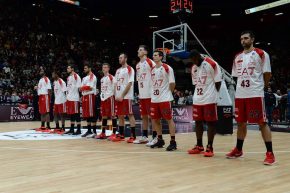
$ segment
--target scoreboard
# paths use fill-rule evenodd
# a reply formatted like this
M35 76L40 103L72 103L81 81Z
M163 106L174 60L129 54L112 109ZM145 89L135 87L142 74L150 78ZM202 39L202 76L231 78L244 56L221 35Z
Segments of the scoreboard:
M172 14L183 13L193 13L193 0L170 0L170 11Z

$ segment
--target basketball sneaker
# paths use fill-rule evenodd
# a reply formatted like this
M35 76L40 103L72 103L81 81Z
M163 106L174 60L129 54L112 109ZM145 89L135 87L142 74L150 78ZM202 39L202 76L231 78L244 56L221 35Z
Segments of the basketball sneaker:
M50 128L46 128L43 130L41 130L41 132L46 133L50 133L51 131L51 129Z
M136 139L136 138L131 136L127 141L127 143L133 143Z
M148 147L149 147L157 143L158 139L157 137L156 137L152 139L145 145Z
M91 131L88 131L84 134L80 136L82 137L86 137L93 134Z
M243 157L243 151L240 151L235 147L232 151L227 154L226 155L227 158L231 159L240 158L238 157Z
M47 129L45 127L41 127L34 130L37 132L42 132L40 131Z
M118 135L120 134L116 135L114 135L116 136L111 139L112 142L118 142L126 140L125 139L124 135Z
M87 136L85 137L88 138L94 138L98 135L95 133L93 133Z
M206 151L204 153L204 157L213 157L214 156L213 149L212 147L208 147L207 145Z
M58 134L58 133L60 130L60 128L56 128L52 130L49 132L52 134Z
M117 136L115 135L117 134L112 133L107 139L110 141Z
M64 134L71 135L75 134L74 133L74 129L70 129L70 130L65 132Z
M273 153L274 152L266 152L266 157L264 161L264 165L271 165L275 163L275 157Z
M157 142L149 147L154 148L156 147L159 148L164 148L162 147L166 144L165 143L163 139L157 139Z
M107 139L107 137L105 133L100 133L99 135L95 136L95 139Z
M81 135L82 134L80 129L76 129L78 130L71 135Z
M175 140L171 140L169 145L166 149L166 151L173 151L177 149L177 145Z
M133 141L134 144L145 144L149 142L148 138L146 136L142 136L142 137Z
M204 151L204 147L202 146L198 146L196 145L195 147L189 150L188 149L188 154L199 154L203 152Z

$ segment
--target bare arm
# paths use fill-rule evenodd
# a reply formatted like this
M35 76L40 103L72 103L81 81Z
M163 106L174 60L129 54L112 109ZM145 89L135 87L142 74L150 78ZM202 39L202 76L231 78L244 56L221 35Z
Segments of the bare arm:
M129 91L132 85L132 82L129 82L126 87L122 94L122 98L124 98Z
M264 80L264 87L268 88L266 87L268 87L272 74L271 76L271 72L266 72L263 74Z
M169 89L171 90L172 93L174 91L176 84L174 83L170 83L169 85Z

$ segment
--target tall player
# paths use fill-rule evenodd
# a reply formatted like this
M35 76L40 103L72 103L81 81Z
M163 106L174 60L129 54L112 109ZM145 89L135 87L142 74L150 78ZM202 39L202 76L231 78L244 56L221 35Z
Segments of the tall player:
M45 74L45 72L43 68L41 66L39 74L41 77L38 84L35 88L37 91L39 98L38 105L39 103L39 112L41 115L41 127L35 131L47 132L50 132L50 114L49 116L50 108L51 89L51 84L49 79ZM47 123L47 127L45 129L45 122Z
M162 135L162 128L160 120L162 118L166 120L168 124L171 138L169 146L165 149L168 151L173 151L177 149L177 145L175 139L175 125L172 117L172 113L171 102L173 99L172 93L175 87L175 79L173 69L168 65L161 62L164 56L162 51L154 51L153 59L156 65L152 70L151 75L152 84L151 95L151 114L150 114L158 135L157 143L151 145L151 149L156 147L160 148L165 145Z
M95 75L93 73L89 64L85 64L84 67L84 72L86 75L82 80L82 84L80 90L82 93L82 114L83 118L87 120L87 127L88 129L86 133L82 135L82 137L95 138L96 134L97 136L96 129L96 111L95 106L97 79ZM93 133L92 131L91 129L93 129Z
M221 71L219 65L215 61L208 57L203 57L198 51L194 50L190 52L190 58L194 65L192 69L192 82L195 87L195 90L193 98L193 120L195 120L195 126L197 142L196 146L192 149L187 151L190 154L201 154L204 150L202 140L204 128L203 129L203 124L204 120L208 126L207 136L208 134L208 142L204 156L207 157L214 157L213 149L213 145L214 137L216 133L216 126L218 118L217 115L217 105L218 93L220 89L221 85Z
M138 51L138 56L140 60L138 64L136 66L136 75L138 83L139 92L140 106L140 112L142 120L143 132L143 136L139 139L137 139L132 143L137 144L141 144L148 143L150 146L157 142L157 132L153 130L153 139L151 140L149 144L148 137L149 117L150 113L151 95L150 91L152 86L151 85L151 71L154 67L156 65L151 59L147 58L148 52L148 47L145 45L140 45Z
M66 90L67 92L66 83L59 77L61 76L59 71L56 71L52 73L52 77L54 80L53 84L55 100L54 103L54 118L56 125L56 129L55 127L54 133L63 134L65 130L65 124L66 102ZM59 120L61 120L62 125L61 129L59 125Z
M227 158L236 158L244 156L242 151L243 143L247 133L247 122L251 123L255 123L259 125L264 142L267 150L264 162L265 165L271 165L276 162L272 147L272 138L270 129L266 121L266 116L264 98L264 87L267 87L271 77L271 69L269 55L263 50L252 47L255 39L253 32L249 31L243 31L240 37L241 44L244 49L243 51L236 55L233 63L232 76L237 77L237 85L235 98L235 115L238 126L236 147L231 152L227 154Z
M106 139L106 130L107 126L108 118L112 118L112 124L113 132L109 139L110 140L116 136L117 124L117 120L115 116L115 110L114 101L115 101L114 97L114 93L116 81L115 77L113 76L109 73L110 69L110 65L108 63L104 63L102 66L102 70L104 75L101 80L101 106L102 126L102 132L95 138L98 139Z
M116 80L115 95L116 98L115 111L119 121L119 135L112 139L113 142L122 141L124 140L125 118L126 114L129 118L130 125L131 131L131 137L126 141L129 143L134 143L132 142L136 139L135 128L135 120L132 109L132 104L134 89L134 75L135 73L133 68L127 64L127 60L128 58L127 54L123 53L122 52L119 56L119 63L123 66L117 70L115 76Z
M69 77L67 79L67 100L66 105L67 109L67 113L70 117L71 125L70 130L65 133L66 134L80 135L81 133L81 128L80 109L80 99L79 90L81 86L81 79L77 73L76 74L75 69L73 65L68 65L67 68L67 72L69 75ZM77 124L77 130L75 133L74 130L75 121Z

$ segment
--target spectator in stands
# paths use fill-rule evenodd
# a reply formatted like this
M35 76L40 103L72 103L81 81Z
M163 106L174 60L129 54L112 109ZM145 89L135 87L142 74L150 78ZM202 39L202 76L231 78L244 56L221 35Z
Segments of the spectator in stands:
M267 91L265 93L265 100L266 112L268 121L268 125L271 126L272 122L272 115L274 108L276 105L276 98L272 91L271 87L268 87Z
M186 102L184 95L184 93L182 92L180 92L180 96L179 96L177 104L180 105L184 105Z
M193 103L193 96L192 91L189 91L189 94L186 99L186 104L188 105L192 105Z
M17 95L16 91L13 91L12 95L11 96L11 101L12 103L16 103L20 101L20 97Z

